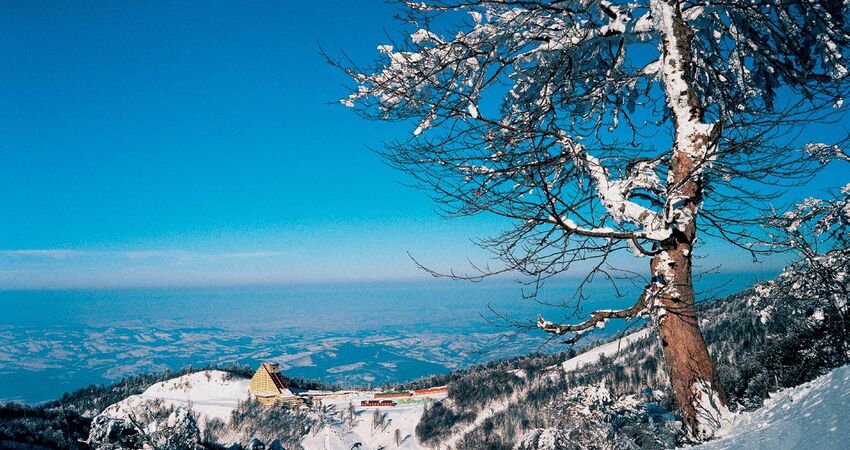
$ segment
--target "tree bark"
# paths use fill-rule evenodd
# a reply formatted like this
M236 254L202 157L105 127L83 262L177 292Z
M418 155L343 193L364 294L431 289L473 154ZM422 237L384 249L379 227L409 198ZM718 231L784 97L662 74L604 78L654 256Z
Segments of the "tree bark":
M711 436L718 427L728 409L728 401L700 329L698 316L695 307L691 273L690 244L686 242L676 242L673 247L652 261L654 274L657 269L668 274L664 282L668 288L663 289L656 302L656 322L664 356L671 382L675 400L682 414L684 424L692 437L701 440ZM663 269L657 265L668 266Z
M691 49L692 31L683 18L679 0L653 0L652 11L662 35L662 62L665 92L675 127L673 151L668 170L668 187L665 218L672 230L671 236L659 244L661 252L651 260L651 271L659 290L654 304L655 318L676 402L682 414L684 425L693 439L701 440L712 436L728 412L728 400L701 332L695 306L691 264L692 250L696 237L696 220L703 193L702 172L712 159L711 153L719 130L718 124L704 124L704 108L695 92L691 66L692 54Z

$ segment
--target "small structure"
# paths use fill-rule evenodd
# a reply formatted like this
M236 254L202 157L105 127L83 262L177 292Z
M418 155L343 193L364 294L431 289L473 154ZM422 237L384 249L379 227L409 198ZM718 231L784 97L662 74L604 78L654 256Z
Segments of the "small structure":
M276 363L266 362L261 365L251 379L249 385L249 392L253 396L262 404L267 406L279 402L298 404L302 403L301 399L293 394L280 372L279 365Z
M413 396L413 393L409 391L390 391L388 392L380 392L374 394L374 398L400 398L409 397Z
M419 396L423 395L448 394L448 386L438 386L424 389L413 390L413 394Z
M361 400L361 407L392 407L396 406L396 402L389 400Z

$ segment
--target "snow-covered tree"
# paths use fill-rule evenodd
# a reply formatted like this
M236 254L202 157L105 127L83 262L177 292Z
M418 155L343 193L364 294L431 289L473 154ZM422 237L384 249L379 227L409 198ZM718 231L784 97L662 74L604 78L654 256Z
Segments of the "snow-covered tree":
M138 449L154 449L197 450L202 449L201 436L195 416L190 409L182 407L168 407L159 400L148 400L132 397L126 404L120 403L111 406L93 419L89 434L88 443L92 448L100 450Z
M448 215L491 213L512 220L513 226L482 242L504 265L491 269L480 268L471 277L510 272L530 276L534 286L582 261L591 272L587 279L618 276L615 254L629 252L649 260L646 287L632 306L618 310L594 311L585 322L561 325L538 317L539 329L560 335L602 327L607 319L652 316L656 322L676 399L689 432L696 440L710 436L727 411L727 400L701 334L694 306L691 259L698 232L728 240L753 252L759 249L749 245L750 230L782 187L812 174L821 164L813 152L795 151L801 125L815 121L839 120L848 83L846 62L850 32L847 3L841 1L511 0L440 0L406 4L412 34L402 42L377 47L383 56L373 68L340 63L358 85L342 102L370 119L409 121L415 129L411 138L386 145L386 159L430 188Z
M811 311L812 316L801 325L808 328L812 325L826 328L830 325L838 331L828 346L831 351L814 350L818 358L829 359L828 353L835 353L833 359L845 364L850 358L850 349L847 325L850 321L850 219L850 182L823 198L808 197L793 208L777 216L768 218L773 228L770 243L780 249L792 251L801 257L773 282L760 285L761 303L767 303L766 312L791 316L798 310ZM810 151L825 164L833 162L846 165L850 160L850 152L839 146L818 146L809 146ZM784 305L773 305L768 302L770 298L788 298Z
M821 271L825 276L835 278L836 274L831 275L822 261L827 253L850 253L850 182L832 192L831 197L824 198L808 197L793 208L778 215L766 218L774 230L770 235L770 244L785 250L789 250L799 253L808 264L815 268L822 267ZM850 161L850 153L847 149L837 145L810 145L805 148L824 164L834 163L847 165ZM836 283L824 282L825 286L836 286Z

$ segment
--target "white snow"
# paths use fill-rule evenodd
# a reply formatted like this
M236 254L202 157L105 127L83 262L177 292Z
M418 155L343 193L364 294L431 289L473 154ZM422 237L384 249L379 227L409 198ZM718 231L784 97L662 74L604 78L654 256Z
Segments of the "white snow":
M481 426L487 420L499 413L508 409L512 404L516 404L519 400L527 394L528 388L521 389L516 389L510 397L491 402L484 407L476 416L475 420L471 423L458 430L453 430L451 435L445 440L440 443L440 449L452 449L467 433L472 431Z
M657 29L661 31L664 37L664 53L662 59L662 70L667 103L674 115L677 128L676 133L676 150L686 153L698 162L702 161L706 156L707 146L695 144L703 137L708 136L712 125L701 123L693 111L687 94L692 90L682 70L684 57L680 52L679 43L675 22L675 7L664 1L651 1L651 8Z
M128 411L136 410L148 400L161 399L166 406L190 408L198 414L198 424L202 429L209 419L217 418L228 422L231 413L237 406L239 402L247 400L249 395L248 388L249 380L237 378L227 379L229 374L222 371L211 370L193 373L154 384L141 394L131 396L109 407L104 413L111 411L116 415L109 415L117 417Z
M572 158L574 165L584 171L593 181L601 201L606 211L617 224L627 222L641 226L641 237L660 241L669 237L670 232L660 214L629 199L633 188L659 184L659 180L644 167L632 176L619 180L611 180L608 171L599 159L589 154L583 145L575 143L572 139L561 135L560 142L563 153L568 155ZM593 233L593 230L585 233Z
M424 411L424 403L400 404L393 407L360 407L360 401L373 399L374 393L366 391L349 391L337 396L323 400L324 407L331 406L335 411L342 412L346 411L350 405L354 405L355 419L351 427L345 421L326 425L321 429L308 435L302 442L302 446L307 450L344 449L352 448L358 442L368 449L378 448L422 449L426 448L416 439L415 429ZM377 428L373 427L373 416L376 410L383 416L382 422L387 425ZM444 400L445 394L429 394L428 397L435 401ZM396 447L395 432L398 428L402 440L401 445ZM415 400L425 400L425 396L410 397ZM400 399L390 399L398 403Z
M811 448L821 450L846 449L850 440L850 426L847 421L850 417L850 365L839 368L808 383L773 394L765 403L763 407L752 412L738 415L734 422L721 430L723 438L695 447L702 450L741 449L760 449L783 450Z
M512 404L516 404L520 399L525 397L531 386L527 386L521 389L516 389L510 397L496 400L483 407L473 422L458 430L452 430L451 435L440 443L440 449L449 449L454 447L465 434L481 426L485 421L499 413L508 409ZM565 361L561 365L562 369L568 372L598 361L601 356L606 355L610 357L616 355L622 347L626 346L646 336L651 332L653 328L647 328L642 330L632 333L614 341L598 346L584 353ZM526 374L522 371L515 371L514 375L525 378ZM600 392L607 392L607 390L600 390Z
M841 449L850 441L850 427L846 423L850 413L850 364L803 385L776 393L758 410L737 415L732 422L724 423L717 435L721 438L696 447L705 450L736 449L764 449L779 450L800 448ZM404 404L387 408L360 407L360 401L374 398L371 391L341 391L323 400L324 405L342 413L354 404L355 420L351 427L344 421L329 424L306 437L302 444L306 450L349 448L359 442L370 448L424 449L415 436L415 428L424 412L424 403ZM227 373L219 371L204 371L183 376L153 385L142 394L132 396L108 408L104 413L118 418L143 408L146 400L159 399L168 405L188 407L198 413L200 426L213 417L227 420L238 403L248 398L248 379L226 379ZM653 329L646 328L562 362L561 369L571 371L598 361L601 355L615 357L619 349L647 336ZM495 401L482 409L474 422L452 432L441 444L441 448L450 448L469 431L480 425L489 418L506 409L524 395L525 389L517 389L511 397ZM373 428L373 417L375 409L382 415L385 427ZM395 445L396 429L403 441L399 447ZM444 400L445 394L429 396L434 401ZM517 371L515 375L522 377L524 373Z
M697 428L696 435L700 437L712 437L717 436L721 429L728 426L734 421L734 414L721 402L719 394L709 383L701 380L692 385L691 390L695 402L697 419L698 424Z
M596 363L604 355L608 357L616 355L622 347L629 345L634 342L647 336L652 330L650 327L642 330L632 333L614 341L598 346L584 353L578 355L565 361L561 364L564 371L572 371L586 365Z
M245 401L249 398L248 385L250 380L238 378L227 379L230 375L225 372L213 370L193 373L153 385L139 396L144 399L161 399L169 406L188 406L199 414L199 422L203 423L205 418L218 418L225 421L229 420L230 414L238 405L240 401Z
M374 400L374 392L348 390L335 392L307 391L303 394L322 395L327 396L322 400L323 406L331 406L338 412L346 411L350 404L354 405L356 418L351 429L344 423L330 424L305 438L302 444L306 450L350 448L357 442L363 443L368 448L386 448L419 449L424 448L415 437L415 428L423 413L426 399L441 401L447 394L432 394L416 396L405 399L391 399L400 404L394 407L360 407L361 400ZM249 398L249 379L227 379L228 374L221 371L204 371L186 375L152 385L144 393L131 396L107 408L103 413L112 418L124 419L143 410L150 400L162 400L166 406L190 408L198 415L198 425L202 430L210 419L215 418L228 421L232 412L239 404ZM372 422L375 409L383 415L384 428L373 429ZM397 428L403 441L400 447L395 446L395 432ZM406 405L401 402L414 400Z

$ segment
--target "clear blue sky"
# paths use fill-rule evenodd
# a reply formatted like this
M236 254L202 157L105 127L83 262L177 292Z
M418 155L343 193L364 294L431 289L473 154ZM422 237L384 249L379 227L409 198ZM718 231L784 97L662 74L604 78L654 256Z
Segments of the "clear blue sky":
M344 76L329 66L318 52L318 43L333 53L345 51L358 61L368 62L377 56L375 47L395 31L396 5L375 1L251 2L0 2L0 288L22 288L271 282L408 278L420 275L405 254L406 250L441 267L463 265L466 256L480 257L467 238L485 235L497 224L486 218L442 221L425 193L402 186L403 176L384 165L367 147L411 130L403 125L366 122L333 101L344 95ZM828 182L847 177L833 172Z

